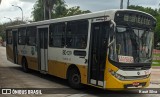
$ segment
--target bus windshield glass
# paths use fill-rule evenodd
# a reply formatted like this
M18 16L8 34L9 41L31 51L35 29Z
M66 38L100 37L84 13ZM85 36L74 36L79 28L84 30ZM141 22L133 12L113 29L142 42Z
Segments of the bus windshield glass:
M123 63L146 63L151 62L152 54L153 35L153 34L154 33L149 30L140 29L124 27L117 27L116 36L116 48L115 52L117 55L116 61Z

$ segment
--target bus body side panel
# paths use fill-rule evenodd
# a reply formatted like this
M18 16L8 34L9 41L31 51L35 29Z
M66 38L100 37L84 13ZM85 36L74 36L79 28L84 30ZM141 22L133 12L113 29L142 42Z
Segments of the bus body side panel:
M29 69L38 70L38 62L37 58L33 57L27 56L28 67Z
M23 56L18 54L18 64L21 65L22 63L22 58ZM18 48L17 47L17 49L18 49Z
M18 53L19 51L18 57L19 61L18 59L18 64L22 64L22 58L25 57L27 61L28 65L28 67L29 69L38 70L38 66L37 55L36 47L34 46L20 45L18 45Z
M21 65L22 63L22 57L26 55L22 54L24 53L24 45L19 45L18 43L17 47L18 53L18 64Z
M67 71L68 67L72 64L69 64L62 62L51 60L49 60L48 63L48 72L51 76L52 75L65 79L66 79ZM76 65L78 68L80 72L81 78L81 83L86 84L87 84L87 66L81 65L76 64Z
M67 44L66 42L65 46L59 47L54 47L53 45L48 47L48 73L55 76L66 79L67 71L70 65L75 65L79 70L81 77L81 83L86 84L87 84L87 79L88 75L87 77L88 65L88 56L89 42L90 28L89 30L90 25L88 22L88 27L86 33L88 33L87 35L87 39L86 48L81 49L77 49L73 47L74 48L70 48L68 47L67 49ZM76 41L78 42L74 41L78 44L80 42ZM66 39L68 38L65 35ZM50 44L50 39L49 42ZM88 21L87 19L86 21Z
M13 48L13 45L11 44L7 44L6 47L7 59L8 60L14 63Z
M77 65L80 71L81 77L81 83L86 84L87 84L87 77L88 79L87 72L87 68L88 70L87 66L79 65Z
M52 60L49 60L48 63L48 73L55 76L66 79L67 65L66 63L56 61Z
M26 49L27 47L27 51L28 55L26 56L28 64L28 68L35 70L38 70L38 64L37 53L36 46L27 46Z
M74 53L75 50L74 49L64 48L59 48L49 47L48 50L49 54L48 52L48 73L55 76L66 79L66 76L68 68L71 64L73 64L78 67L79 71L81 75L81 81L83 84L87 84L87 65L85 63L85 59L83 58L79 58L79 56L75 56ZM84 49L83 51L85 51Z

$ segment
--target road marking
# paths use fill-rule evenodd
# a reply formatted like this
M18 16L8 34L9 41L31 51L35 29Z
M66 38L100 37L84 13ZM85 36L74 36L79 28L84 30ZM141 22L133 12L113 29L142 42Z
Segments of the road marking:
M88 95L86 94L75 94L67 96L68 97L82 97Z

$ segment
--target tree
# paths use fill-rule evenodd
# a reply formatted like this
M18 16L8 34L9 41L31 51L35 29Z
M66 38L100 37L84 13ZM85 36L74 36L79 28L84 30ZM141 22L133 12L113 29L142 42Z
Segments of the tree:
M39 21L44 19L43 7L43 3L42 0L37 0L39 1L35 1L37 2L35 3L33 11L32 10L32 15L34 19L34 21Z
M6 36L5 31L8 26L12 26L26 23L27 22L22 21L17 18L15 21L2 24L0 24L0 35L4 41L6 40Z
M158 16L159 14L158 10L157 9L153 9L149 7L145 7L147 8L140 6L131 5L127 8L130 9L132 9L142 11L150 14L154 16Z
M82 14L91 12L88 10L84 10L86 11L81 10L79 6L71 7L72 8L67 8L67 5L66 5L64 0L50 0L52 1L45 0L51 5L46 5L50 7L47 8L47 10L50 10L51 16L51 18L58 18L68 16ZM33 11L32 10L32 15L34 19L34 21L38 21L43 20L44 16L44 11L43 4L42 0L37 0L37 2L35 3Z
M81 14L90 13L92 11L86 10L84 11L80 9L80 6L74 6L76 7L72 7L68 9L67 8L67 12L66 16L78 15Z
M1 36L4 41L5 39L5 26L2 24L0 24L0 36Z
M60 0L59 0L57 4L55 5L51 14L52 14L52 18L58 18L62 17L67 16L67 6L64 1Z
M64 1L62 0L37 0L34 6L34 8L32 12L32 14L34 21L40 21L46 19L51 19L53 16L53 11L51 10L56 10L57 7L62 7L62 9L65 5L64 6ZM44 8L45 5L45 10ZM45 16L47 17L44 17Z
M145 7L132 5L127 8L132 9L142 11L150 14L154 16L157 20L157 24L155 29L155 33L154 37L155 35L154 40L155 38L154 43L155 48L160 41L160 9L156 10L158 9L153 9L149 7L145 8Z
M56 3L60 0L43 0L44 5L43 6L44 11L45 9L44 15L45 13L45 20L50 19L51 19L51 16L52 10L55 4L58 4Z
M62 5L58 6L55 10L56 11L52 14L52 18L57 18L69 16L77 15L82 14L89 13L92 12L88 10L82 11L84 10L81 10L79 6L75 6L67 9L65 6L60 6Z

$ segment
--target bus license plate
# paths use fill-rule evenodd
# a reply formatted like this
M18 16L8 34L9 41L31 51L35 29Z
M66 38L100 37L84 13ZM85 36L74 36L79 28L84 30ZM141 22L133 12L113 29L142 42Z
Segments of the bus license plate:
M135 86L139 86L141 84L138 82L133 82L133 84L131 85Z

